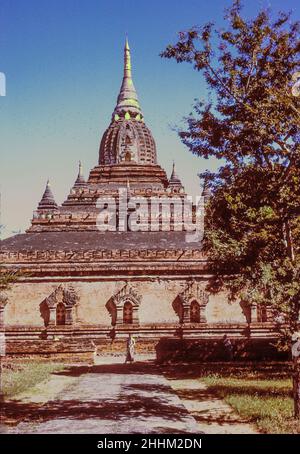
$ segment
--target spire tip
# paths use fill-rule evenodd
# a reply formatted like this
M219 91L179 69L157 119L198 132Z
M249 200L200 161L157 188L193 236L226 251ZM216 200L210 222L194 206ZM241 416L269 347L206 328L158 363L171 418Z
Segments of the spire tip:
M124 60L123 79L116 106L114 110L113 117L114 118L118 115L117 120L121 116L122 118L129 115L133 114L133 118L139 115L139 119L143 118L137 95L132 78L131 58L131 54L129 46L128 39L127 35L126 35L124 51Z

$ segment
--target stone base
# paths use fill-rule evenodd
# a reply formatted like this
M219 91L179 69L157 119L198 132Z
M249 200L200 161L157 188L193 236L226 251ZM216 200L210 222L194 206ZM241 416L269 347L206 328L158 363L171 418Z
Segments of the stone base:
M95 346L90 340L71 341L66 339L64 340L28 340L25 342L21 340L8 341L6 344L6 355L3 361L23 359L33 360L42 360L58 362L64 362L70 364L79 363L90 364L94 364Z
M244 324L207 324L203 323L182 325L169 324L161 325L119 326L114 329L110 326L59 326L46 329L38 327L29 327L23 326L7 327L5 332L6 346L6 352L9 357L32 357L36 356L69 362L80 362L82 357L83 362L93 362L94 355L125 355L128 335L133 334L136 339L136 353L156 355L159 361L180 360L213 361L226 359L222 342L222 336L226 333L234 345L235 359L240 360L274 360L285 359L286 355L277 351L273 345L277 339L276 327L270 323L248 325Z
M105 356L110 355L114 356L125 355L126 350L127 338L119 339L109 342L102 342L96 341L95 343L97 347L97 356ZM159 341L158 339L137 339L135 350L136 354L151 354L156 355L156 348Z

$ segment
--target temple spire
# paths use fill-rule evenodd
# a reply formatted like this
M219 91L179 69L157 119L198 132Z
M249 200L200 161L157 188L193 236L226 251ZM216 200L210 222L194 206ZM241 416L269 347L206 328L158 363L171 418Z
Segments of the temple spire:
M57 205L54 198L51 188L50 183L48 178L45 190L41 200L39 203L38 208L38 210L50 210L57 209Z
M84 178L83 173L82 164L80 160L79 162L79 169L77 178L74 184L74 187L81 187L86 186L86 182Z
M172 171L170 179L170 181L177 182L179 181L180 183L180 179L177 174L175 168L175 161L173 161Z
M123 79L113 116L113 119L117 120L124 117L127 119L137 119L139 120L143 118L142 112L139 103L137 94L133 83L132 76L131 56L130 49L127 36L126 38L124 49L124 66Z
M170 179L169 178L168 188L170 188L174 191L183 189L183 186L179 177L176 173L175 166L175 162L173 161L172 171Z
M127 36L126 37L124 51L124 78L128 78L128 79L132 80L131 67L131 58L130 49Z
M173 160L172 172L170 180L171 178L171 180L177 178L176 172L175 169L175 161Z

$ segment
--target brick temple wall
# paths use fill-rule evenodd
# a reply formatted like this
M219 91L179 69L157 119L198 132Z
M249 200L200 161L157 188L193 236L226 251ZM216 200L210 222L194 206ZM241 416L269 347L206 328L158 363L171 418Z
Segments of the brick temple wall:
M111 297L115 295L129 282L131 287L142 297L138 312L140 324L178 324L179 319L173 307L173 302L186 285L186 281L177 279L126 280L112 279L94 281L64 281L63 285L71 283L80 299L74 309L74 323L81 325L92 325L107 326L111 325L111 317L106 305ZM5 326L11 326L21 325L26 326L44 326L40 310L40 305L62 282L53 282L45 280L44 282L27 282L15 284L9 294L9 300L5 310ZM245 323L245 317L239 303L229 303L224 292L217 295L210 295L205 311L207 323ZM201 286L205 292L206 281L202 280Z

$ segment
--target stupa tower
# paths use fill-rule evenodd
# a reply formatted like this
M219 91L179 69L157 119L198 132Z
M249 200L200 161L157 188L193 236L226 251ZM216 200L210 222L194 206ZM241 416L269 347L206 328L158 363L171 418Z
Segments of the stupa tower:
M136 90L133 82L132 75L131 55L127 38L124 49L124 62L123 79L115 108L112 115L111 123L104 134L100 144L99 161L99 165L110 165L123 163L144 164L157 164L156 147L155 142L151 132L144 122L144 117L139 102Z
M96 222L97 216L97 202L100 196L117 197L120 188L130 188L130 195L150 198L154 196L163 196L170 197L178 195L185 197L184 189L174 168L170 179L168 179L166 172L158 163L156 146L155 141L150 130L145 123L144 117L133 81L132 74L131 54L127 37L124 48L124 61L122 81L116 104L113 110L110 123L103 135L100 143L98 163L91 171L87 181L83 178L82 166L80 161L78 175L65 202L60 206L54 206L54 201L50 206L44 203L40 204L35 214L29 232L60 230L97 230Z

